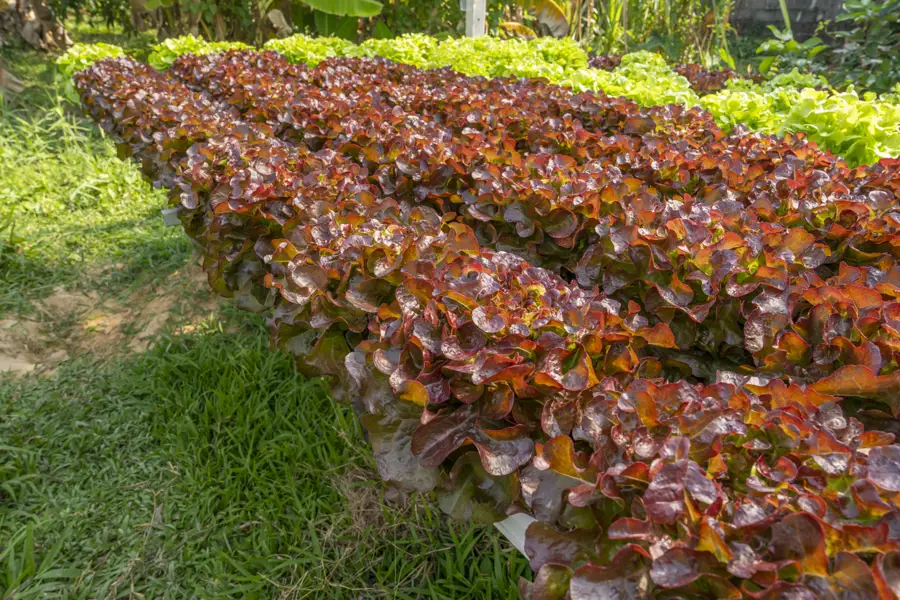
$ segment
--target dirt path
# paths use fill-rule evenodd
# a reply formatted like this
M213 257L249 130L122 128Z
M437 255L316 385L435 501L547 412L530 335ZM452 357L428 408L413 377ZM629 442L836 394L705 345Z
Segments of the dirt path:
M186 266L151 286L137 289L125 298L103 298L95 291L85 292L60 287L38 304L37 316L26 317L11 314L0 321L0 373L51 372L58 363L72 357L88 354L101 358L146 350L153 338L168 325L175 327L175 331L190 330L194 324L210 316L215 310L218 299L208 288L205 275L192 259Z

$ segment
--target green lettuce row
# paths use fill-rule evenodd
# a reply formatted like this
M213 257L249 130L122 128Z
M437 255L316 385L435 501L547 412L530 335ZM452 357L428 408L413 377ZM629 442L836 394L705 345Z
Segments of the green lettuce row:
M210 42L194 36L189 35L168 39L155 46L148 58L149 64L158 70L164 70L169 68L174 60L184 54L193 54L198 55L211 54L233 49L250 49L249 45L239 42L222 41L218 42Z
M334 56L382 57L421 68L450 67L466 75L492 77L502 76L543 77L555 82L574 70L587 68L588 56L576 41L568 39L541 38L529 41L517 40L503 40L489 37L473 38L449 38L442 41L424 34L408 34L389 40L370 39L358 45L333 38L312 38L302 35L296 35L288 38L271 40L265 44L265 48L277 51L292 61L313 66L323 59Z
M59 56L55 62L60 72L64 74L67 79L79 71L90 66L95 62L105 58L112 58L124 56L125 52L121 47L114 45L100 42L93 44L85 44L77 43L68 48L66 52Z
M870 93L860 97L854 90L838 93L806 87L802 89L784 87L769 89L752 85L729 88L703 97L699 104L712 114L723 129L729 130L740 123L754 131L779 135L802 131L822 147L842 157L853 165L874 163L880 159L900 156L900 105L893 98L879 98Z
M752 131L776 135L803 132L821 147L841 156L851 165L870 164L882 158L900 157L900 105L895 94L861 96L852 90L840 93L820 88L826 83L821 78L795 71L781 74L760 84L740 79L731 80L725 90L701 97L692 90L687 79L676 73L660 55L644 51L634 52L623 57L620 66L612 71L588 68L588 54L572 39L503 40L492 37L439 39L421 34L408 34L389 40L368 40L358 45L340 38L316 38L300 35L268 41L264 47L278 52L292 62L313 66L327 58L341 56L381 57L422 68L448 67L470 76L540 77L578 91L600 91L611 96L622 96L645 106L672 104L702 107L713 115L719 125L728 132L740 123ZM167 69L180 54L207 54L231 48L247 48L240 42L209 42L190 36L166 40L155 47L148 61L157 69ZM66 60L77 71L102 57L113 56L108 48L89 51L83 48Z
M680 104L690 107L700 105L700 98L691 87L688 80L671 69L661 55L645 51L639 51L623 56L620 66L611 71L601 69L585 68L573 71L557 82L578 91L601 91L611 96L623 96L643 106L674 104Z

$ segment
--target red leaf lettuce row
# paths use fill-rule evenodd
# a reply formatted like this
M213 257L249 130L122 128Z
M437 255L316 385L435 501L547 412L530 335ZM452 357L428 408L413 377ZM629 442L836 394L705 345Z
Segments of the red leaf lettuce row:
M587 232L589 244L599 228L610 245L590 244L575 273L583 285L602 284L605 291L650 302L661 317L671 322L673 310L683 313L681 347L692 347L700 334L711 352L731 344L731 352L753 351L757 341L742 342L736 321L731 330L695 331L709 316L711 310L723 317L717 323L760 317L748 303L755 297L747 297L743 308L728 297L739 298L769 286L782 291L787 285L784 252L805 251L805 266L816 266L833 252L799 229L770 228L765 238L738 239L740 230L757 228L771 210L771 186L786 178L784 170L763 171L747 192L746 204L756 197L763 214L743 211L735 221L740 204L708 188L698 190L707 203L675 196L685 209L679 212L659 200L660 187L648 187L636 178L624 178L619 167L603 167L599 161L589 163L585 170L565 157L541 152L517 161L514 153L506 156L513 164L476 163L470 147L494 151L482 135L481 148L470 133L466 155L453 142L452 133L436 125L425 125L393 110L386 116L367 106L364 118L354 118L351 106L334 96L324 104L311 103L308 95L304 100L315 109L298 128L304 131L304 141L315 147L339 148L375 174L383 192L413 200L425 200L447 213L459 208L468 193L467 212L482 241L522 253L537 263L553 266L553 253L562 261L570 244L577 247L579 232ZM822 205L822 196L848 192L846 184L831 185L828 173L814 169L820 163L813 154L811 163L788 156L795 180L816 179L811 200L830 210L834 203ZM744 257L753 273L737 261L713 271L712 264L721 255ZM650 249L653 261L629 249L630 256L622 256L623 250L639 244ZM698 254L686 243L705 243L720 237L720 243ZM643 236L640 228L627 223L642 221L656 226L658 233ZM681 273L670 273L672 251L680 254ZM439 141L424 148L406 141L415 138ZM762 154L758 149L746 144L728 150ZM634 284L645 289L622 294L620 290ZM438 165L422 163L437 154ZM714 218L712 227L701 225L710 215ZM716 295L723 282L726 289L716 302ZM568 195L561 199L558 191L568 187ZM773 178L767 189L762 177ZM658 218L646 217L664 208ZM846 246L846 238L832 240ZM883 199L874 208L884 210ZM320 141L311 141L315 131ZM802 167L809 175L796 173ZM877 191L872 198L886 195ZM598 281L600 271L606 279Z
M158 182L170 188L188 233L201 248L211 287L252 309L268 311L274 339L308 373L334 375L335 390L358 408L382 477L404 490L438 491L443 509L454 517L493 520L523 510L539 519L529 528L525 547L537 577L521 587L526 598L900 598L899 446L893 445L899 409L897 233L898 160L853 169L797 139L723 134L701 113L662 108L650 111L596 94L574 95L542 82L474 79L360 59L327 61L310 71L285 64L274 54L239 53L181 58L165 76L125 59L102 61L77 77L86 108Z

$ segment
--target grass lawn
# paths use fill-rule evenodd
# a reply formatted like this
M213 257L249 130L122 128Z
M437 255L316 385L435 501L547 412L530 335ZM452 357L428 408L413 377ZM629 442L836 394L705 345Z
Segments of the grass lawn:
M324 382L298 376L287 357L270 350L262 317L242 313L210 295L180 228L163 228L158 210L166 205L165 194L144 182L134 165L116 160L114 147L64 98L66 86L55 78L51 58L34 53L5 51L6 65L31 86L24 95L5 98L0 108L0 361L16 373L0 375L0 598L517 598L517 577L530 574L527 563L495 530L448 522L429 497L413 497L403 506L384 503L368 446L350 410L331 401ZM125 38L79 26L73 36L84 41L114 41L140 53L149 38Z

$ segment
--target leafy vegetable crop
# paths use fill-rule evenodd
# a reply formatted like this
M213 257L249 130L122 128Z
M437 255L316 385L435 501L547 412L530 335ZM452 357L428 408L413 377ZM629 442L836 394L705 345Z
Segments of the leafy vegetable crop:
M735 79L748 79L761 83L764 79L760 75L752 76L740 75L730 68L714 69L708 69L699 64L691 63L675 64L671 69L689 81L691 87L696 93L701 95L722 90L728 81ZM589 67L597 69L612 71L619 67L622 61L622 55L591 55L589 59Z
M306 36L293 36L283 39L273 39L266 42L265 49L272 50L280 53L293 63L314 66L325 59L343 56L352 51L356 45L349 41L342 38L330 37L319 37L313 38Z
M120 57L125 55L123 49L115 45L99 42L101 43L85 44L78 43L74 44L56 59L56 63L59 69L67 79L71 78L73 74L89 66L95 62L104 58Z
M779 134L803 132L824 148L842 156L852 164L870 164L882 158L900 156L900 107L893 95L860 97L852 91L838 94L822 88L826 83L821 77L795 72L780 74L767 81L735 76L730 70L708 71L696 65L677 65L673 70L660 55L642 51L619 57L591 58L570 39L502 40L487 37L438 40L421 34L409 34L390 40L369 40L358 46L340 38L312 38L300 35L268 42L265 48L277 51L295 63L313 66L328 58L343 56L368 57L380 56L422 68L449 67L466 75L494 77L537 77L580 91L600 91L613 96L622 96L644 106L679 104L689 107L702 106L727 130L740 123L757 132ZM208 54L233 46L229 43L208 43L195 37L171 39L156 47L149 62L163 70L182 54Z
M661 56L643 50L620 57L589 57L572 40L499 40L491 38L438 40L425 35L408 35L392 40L370 40L359 46L343 45L332 54L315 51L320 41L302 35L271 42L266 46L282 52L292 60L312 65L318 61L305 58L308 54L317 57L337 55L379 56L425 68L448 66L467 75L538 77L581 91L601 91L609 95L625 97L646 106L676 103L688 106L701 105L712 113L721 126L729 128L741 122L753 130L776 134L804 132L823 147L840 155L853 164L870 164L882 158L900 156L900 123L897 118L898 104L890 98L860 97L851 91L840 94L821 89L826 83L821 77L794 72L780 74L768 81L738 75L729 69L711 71L689 64L670 67Z
M699 99L688 80L671 69L661 55L645 51L637 51L623 56L619 66L611 71L590 68L573 71L558 82L579 91L600 91L613 96L621 96L632 100L644 106L667 104L680 104L693 107L699 103Z
M373 58L328 59L313 69L292 65L275 53L231 52L217 55L180 57L164 75L129 59L104 59L75 76L86 109L156 181L170 190L187 232L201 246L211 287L248 308L268 312L274 340L308 373L332 375L336 395L353 402L371 439L380 475L401 490L436 491L446 512L457 518L495 519L522 510L539 519L527 532L526 549L537 577L521 586L529 598L900 598L900 446L893 445L900 409L900 216L900 160L853 168L795 136L776 138L721 130L706 112L674 106L647 108L592 92L576 93L536 80L469 78L448 69L426 71Z
M705 96L701 99L702 106L712 113L723 127L729 128L741 124L755 131L774 134L802 131L819 144L855 164L872 163L882 158L900 156L900 104L868 94L861 97L854 91L836 93L809 87L800 89L789 86L779 86L777 81L760 85L750 84L730 85L723 91Z
M247 45L241 42L221 41L207 41L192 35L180 36L182 37L169 38L154 46L148 58L148 62L155 68L161 70L167 69L175 59L184 54L202 55L221 52L233 49L249 49Z

